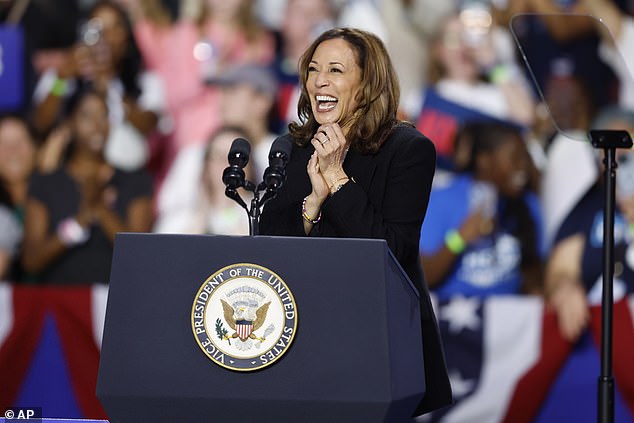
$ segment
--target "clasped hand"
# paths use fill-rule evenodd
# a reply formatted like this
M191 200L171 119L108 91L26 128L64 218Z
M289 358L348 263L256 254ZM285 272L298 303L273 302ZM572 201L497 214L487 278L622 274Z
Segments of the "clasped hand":
M320 126L311 140L311 143L315 149L308 163L307 170L312 186L312 193L321 204L331 192L331 188L339 181L348 177L343 169L343 163L348 146L347 141L340 126L336 123L329 123Z
M85 175L80 182L81 198L77 219L82 226L90 225L98 216L98 210L102 207L109 207L114 201L113 196L116 195L108 185L108 182L112 176L112 169L107 166L103 166L92 173Z

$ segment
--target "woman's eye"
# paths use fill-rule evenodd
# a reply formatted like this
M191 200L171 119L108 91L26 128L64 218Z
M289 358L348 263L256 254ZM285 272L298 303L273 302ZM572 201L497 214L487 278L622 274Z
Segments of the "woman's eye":
M309 66L308 68L308 72L315 72L317 70L316 67L312 66Z

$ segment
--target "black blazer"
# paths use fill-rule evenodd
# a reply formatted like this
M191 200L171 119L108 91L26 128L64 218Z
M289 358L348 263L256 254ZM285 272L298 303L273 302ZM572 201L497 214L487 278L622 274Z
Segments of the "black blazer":
M310 236L385 239L396 258L420 293L426 382L427 392L417 410L419 414L450 404L452 399L440 337L429 294L423 275L419 257L419 243L421 226L426 212L435 168L436 153L432 142L414 128L406 125L398 125L375 155L363 155L352 150L348 152L343 167L347 175L352 179L322 205L320 222L313 227ZM302 217L302 201L312 190L306 168L310 157L314 150L312 145L302 148L294 144L287 168L287 179L275 198L265 205L261 215L259 233L263 235L305 236Z

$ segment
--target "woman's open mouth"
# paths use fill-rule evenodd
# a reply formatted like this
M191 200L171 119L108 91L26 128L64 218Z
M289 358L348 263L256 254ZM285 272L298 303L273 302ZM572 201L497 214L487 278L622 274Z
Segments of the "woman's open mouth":
M322 112L327 112L333 110L336 106L338 99L334 97L325 95L316 95L316 107L317 111Z

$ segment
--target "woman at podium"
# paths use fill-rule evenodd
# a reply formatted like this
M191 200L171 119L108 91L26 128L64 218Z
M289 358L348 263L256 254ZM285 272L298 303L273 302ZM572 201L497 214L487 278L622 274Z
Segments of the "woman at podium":
M396 118L400 93L398 79L384 44L373 34L353 28L336 28L324 32L308 48L298 62L302 90L298 105L299 122L290 123L288 137L294 146L286 169L287 179L274 198L264 206L258 230L263 235L300 236L385 239L398 261L421 294L421 308L427 393L417 410L419 414L449 404L452 399L436 322L418 257L420 230L426 211L435 169L436 153L432 142L411 125Z

